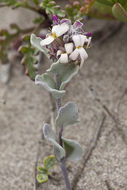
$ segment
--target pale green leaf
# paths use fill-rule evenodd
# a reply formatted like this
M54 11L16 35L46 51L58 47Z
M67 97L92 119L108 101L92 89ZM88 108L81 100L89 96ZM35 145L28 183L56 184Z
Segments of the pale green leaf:
M56 85L54 80L51 76L46 73L45 73L41 75L37 75L35 78L35 84L38 84L44 87L47 91L51 93L54 97L55 98L57 99L62 97L65 93L65 91L63 90L58 90L56 89Z
M44 167L48 170L52 168L53 166L54 168L55 163L55 159L54 155L49 155L51 156L46 157L44 161Z
M42 40L41 38L36 36L35 34L31 34L30 41L33 46L42 52L47 56L48 56L47 51L47 49L46 48L41 46L40 43Z
M47 181L48 181L48 176L49 175L45 174L39 173L41 174L37 174L37 180L39 183L43 183Z
M82 156L82 149L80 145L80 144L73 140L64 138L62 136L63 145L66 153L66 157L67 159L75 162L80 160Z
M66 126L74 124L78 122L78 109L76 104L72 102L69 102L62 107L60 109L58 113L58 115L56 119L56 126L61 128L62 127L66 127Z
M55 134L50 125L46 124L44 124L43 128L43 132L46 139L52 143L54 147L54 153L57 160L60 160L64 158L65 156L65 150L61 147L63 146L61 146L57 143Z
M63 90L65 86L73 77L74 76L78 73L79 69L79 66L78 66L73 63L63 64L64 63L55 62L57 63L53 63L49 69L46 71L51 72L53 72L51 73L57 74L59 75L60 85L60 90Z

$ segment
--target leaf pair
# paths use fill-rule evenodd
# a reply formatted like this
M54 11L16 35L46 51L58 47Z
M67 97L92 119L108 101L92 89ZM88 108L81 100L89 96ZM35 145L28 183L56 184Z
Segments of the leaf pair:
M79 66L76 65L72 63L64 64L57 62L55 63L53 63L49 69L47 71L52 73L56 75L57 73L59 76L60 84L59 89L62 90L63 90L65 86L73 77L74 76L78 73L79 69Z
M35 79L35 84L38 84L44 87L47 91L51 93L55 99L61 98L65 93L64 86L65 88L65 86L73 77L74 76L78 73L79 67L74 64L62 64L58 62L53 64L52 65L47 71L49 72L41 75L37 75ZM60 84L58 85L60 85L58 88L54 79L50 74L50 73L54 74L58 74L59 76Z
M37 168L38 172L37 176L37 180L39 183L43 183L47 181L48 180L48 176L50 173L50 169L54 167L55 163L55 157L52 155L49 156L45 158L43 164L43 168L42 166L38 166Z
M44 124L43 128L43 132L46 139L48 140L53 144L54 148L54 152L56 159L60 161L61 159L65 158L72 161L77 161L81 158L82 154L82 150L79 144L73 140L62 137L62 141L63 147L59 145L58 141L55 134L50 125L46 124ZM72 102L68 102L66 105L60 108L58 115L56 119L56 127L62 128L63 127L67 127L65 126L71 125L78 122L78 109L76 105Z

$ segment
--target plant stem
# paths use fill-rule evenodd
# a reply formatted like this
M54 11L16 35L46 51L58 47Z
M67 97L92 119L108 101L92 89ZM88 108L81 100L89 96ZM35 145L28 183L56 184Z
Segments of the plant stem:
M58 72L56 75L56 84L58 90L60 87L60 80ZM56 98L56 103L58 111L59 111L59 110L61 106L61 98L57 99Z
M69 179L65 163L65 159L63 159L60 161L60 165L64 179L66 185L66 189L68 190L72 190ZM62 144L62 140L63 126L59 131L59 143L62 147L63 145ZM59 89L60 85L60 80L58 72L56 75L56 81L57 89ZM56 100L57 109L59 112L59 110L61 106L61 98L60 98Z
M59 112L59 110L61 106L61 99L60 98L56 100L57 109Z
M66 186L66 189L68 190L72 190L68 176L67 170L65 164L65 159L64 159L60 161L60 164L63 175Z

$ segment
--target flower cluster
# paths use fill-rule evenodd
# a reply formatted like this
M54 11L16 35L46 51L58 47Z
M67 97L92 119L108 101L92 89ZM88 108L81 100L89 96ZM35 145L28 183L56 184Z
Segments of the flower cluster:
M86 49L90 46L91 38L91 34L90 32L86 33L83 29L83 23L82 23L79 21L74 21L76 22L72 25L71 21L67 19L65 19L59 20L55 14L53 17L53 23L51 31L47 34L45 39L43 39L40 43L41 46L45 46L48 50L49 55L50 53L50 58L54 60L59 60L59 62L65 64L71 62L73 62L77 64L81 67L86 59L87 59L88 55L86 51Z

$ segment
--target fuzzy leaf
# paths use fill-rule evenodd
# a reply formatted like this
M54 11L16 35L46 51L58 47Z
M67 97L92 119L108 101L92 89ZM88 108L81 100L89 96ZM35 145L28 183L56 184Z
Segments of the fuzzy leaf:
M45 157L44 163L44 167L48 170L52 168L53 166L54 168L55 162L55 157L52 155L48 156L46 159Z
M60 160L65 157L65 150L57 143L56 138L56 137L53 130L52 130L50 125L46 124L44 124L43 128L43 132L46 139L52 143L54 147L54 153L57 160Z
M127 12L123 7L121 4L117 3L113 5L115 6L112 7L112 12L115 18L123 22L127 22Z
M75 162L80 160L82 156L82 149L80 145L76 141L69 139L67 139L62 137L63 143L64 148L66 153L66 157L67 159Z
M59 111L58 115L56 119L56 126L61 128L62 127L66 127L66 126L74 124L78 122L78 109L76 104L72 102L67 102L69 103L65 104L65 106L61 107Z
M41 174L37 174L37 180L39 183L43 183L47 181L48 181L48 176L49 175L45 174L39 173Z
M55 140L56 140L56 136L54 132L49 124L45 123L43 127L43 131L44 135L45 138L50 141Z
M68 64L64 64L57 62L55 63L53 63L49 69L46 71L56 74L56 72L59 76L60 82L60 90L63 90L66 84L77 74L79 70L79 66L76 65L72 63Z
M36 36L35 34L31 34L30 41L33 46L42 52L47 56L47 52L46 48L45 48L40 45L40 42L43 40L41 38Z
M62 89L61 91L56 89L56 85L55 82L51 76L46 73L45 73L41 75L37 75L35 78L35 84L39 84L44 87L47 91L51 93L54 97L55 98L57 99L62 97L65 93L64 89L63 91Z

